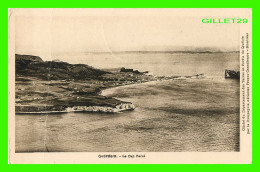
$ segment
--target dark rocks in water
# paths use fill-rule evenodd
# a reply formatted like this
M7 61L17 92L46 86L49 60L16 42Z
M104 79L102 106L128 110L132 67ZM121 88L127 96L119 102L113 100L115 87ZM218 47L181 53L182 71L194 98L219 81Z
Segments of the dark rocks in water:
M225 78L229 78L240 79L240 71L229 70L225 70Z

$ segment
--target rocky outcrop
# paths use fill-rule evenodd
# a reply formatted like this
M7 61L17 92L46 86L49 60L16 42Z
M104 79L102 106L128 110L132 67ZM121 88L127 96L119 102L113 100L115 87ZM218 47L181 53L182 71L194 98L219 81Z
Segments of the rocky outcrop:
M85 64L70 64L65 62L59 61L43 61L40 57L36 56L26 55L21 55L17 54L15 55L16 59L16 75L23 76L35 77L44 80L84 80L97 79L104 74L110 73L108 72L94 68Z
M15 54L15 60L16 72L22 71L27 68L29 64L34 63L39 63L44 61L39 57L38 56L24 55Z
M16 61L23 61L38 62L43 62L43 61L39 56L25 55L15 54L15 57Z
M135 106L131 103L121 103L115 107L101 106L75 106L71 107L59 106L17 106L16 105L15 110L17 114L22 113L52 113L71 112L93 112L112 113L116 113L128 110L134 110L135 108Z
M131 103L123 103L121 104L120 104L115 107L98 106L78 106L70 107L65 110L68 112L78 111L87 112L96 112L111 113L115 113L124 111L129 110L134 110L135 108L135 106Z
M137 74L141 74L142 73L137 70L129 69L122 67L120 70L120 72L129 72Z
M231 78L236 79L240 79L240 71L229 70L225 70L225 78Z

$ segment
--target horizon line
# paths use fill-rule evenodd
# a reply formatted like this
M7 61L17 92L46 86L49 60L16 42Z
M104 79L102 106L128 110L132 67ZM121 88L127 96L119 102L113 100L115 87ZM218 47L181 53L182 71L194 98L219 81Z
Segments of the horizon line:
M103 51L97 52L99 51L89 52L81 52L84 53L91 53L95 54L96 52L96 54L101 53L112 53L110 54L115 53L231 53L240 52L240 50L236 50L234 51L115 51L111 52L107 51ZM37 56L39 55L28 54L14 53L18 55L24 55ZM69 53L77 53L75 52L66 52Z
M126 52L124 53L140 52L143 53L141 52L148 53L150 52L155 53L177 53L175 52L179 53L177 52L192 53L227 53L236 52L240 52L240 50L228 51L189 51L191 50L185 51L176 51L172 50L166 51L154 51L146 50L148 51L144 50L139 51L133 50L135 51L112 51L114 52L106 51L93 51L83 52L86 53L122 53ZM73 53L72 51L71 53Z

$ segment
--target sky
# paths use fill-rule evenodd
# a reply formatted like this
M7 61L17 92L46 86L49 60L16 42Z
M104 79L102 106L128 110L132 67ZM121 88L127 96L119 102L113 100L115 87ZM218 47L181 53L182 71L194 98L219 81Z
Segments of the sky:
M71 53L104 52L133 51L226 51L239 51L240 33L239 25L233 24L205 24L200 21L208 15L199 15L194 12L190 14L182 11L178 13L178 11L170 9L153 11L149 10L107 10L93 10L83 9L77 10L73 10L41 10L35 11L26 10L24 11L20 10L15 13L15 52L19 54L27 54L44 56L48 59L55 58L56 55Z

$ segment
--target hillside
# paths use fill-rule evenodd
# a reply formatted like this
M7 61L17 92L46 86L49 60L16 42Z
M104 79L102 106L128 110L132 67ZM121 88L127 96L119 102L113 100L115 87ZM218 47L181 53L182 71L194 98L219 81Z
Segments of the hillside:
M31 62L29 61L39 62L43 62L43 61L39 56L25 55L15 54L15 60L18 61L22 61L27 62L25 61Z
M98 79L101 75L110 73L105 71L93 68L93 67L83 64L70 64L65 62L51 61L43 61L40 57L36 56L26 55L21 55L17 54L15 55L16 61L16 75L22 76L26 76L35 77L44 80L81 80Z
M138 73L134 73L133 70L121 72L119 70L115 71L108 71L100 70L84 64L71 64L57 60L53 61L44 61L38 56L23 55L15 54L16 59L15 98L16 105L15 109L16 113L47 113L58 112L77 111L100 112L107 112L111 113L134 109L134 105L129 102L120 101L114 98L100 95L102 89L123 85L143 82L147 82L149 78Z

